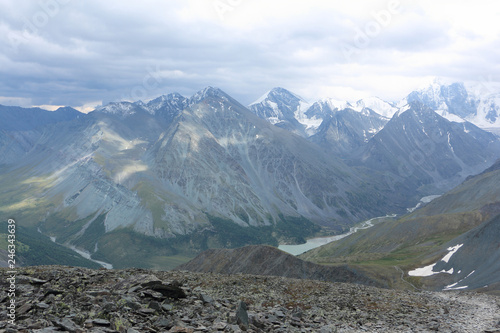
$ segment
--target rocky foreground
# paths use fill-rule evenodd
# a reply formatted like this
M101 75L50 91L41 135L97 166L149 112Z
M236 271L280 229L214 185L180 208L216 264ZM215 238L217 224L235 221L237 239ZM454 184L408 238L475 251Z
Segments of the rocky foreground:
M0 312L0 332L164 332L413 332L500 332L500 296L452 291L443 293L396 291L354 284L336 283L250 275L225 275L177 271L161 272L136 269L120 270L95 270L69 267L48 266L20 268L16 269L15 321L9 309L11 281L6 269L1 269Z

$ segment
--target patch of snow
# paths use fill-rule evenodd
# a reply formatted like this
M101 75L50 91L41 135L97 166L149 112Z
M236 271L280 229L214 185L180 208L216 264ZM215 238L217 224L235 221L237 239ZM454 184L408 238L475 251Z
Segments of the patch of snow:
M434 266L438 263L435 263L430 265L410 271L408 273L409 276L415 276L424 277L431 276L435 274L438 274L438 272L434 272L433 270Z
M474 273L475 273L475 270L472 271L472 272L468 274L465 278L457 282L447 286L442 290L455 290L464 289L468 288L468 286L464 286L456 287L458 284L465 280L469 277ZM459 273L461 272L460 270Z
M408 104L404 104L406 105L402 105L399 109L394 115L394 116L398 117L402 114L410 109L412 107Z
M387 102L377 97L368 97L357 101L353 109L357 111L361 111L365 108L369 108L380 115L387 118L392 118L397 111L398 113L398 108Z
M97 111L112 114L116 114L125 116L129 116L135 114L136 111L134 109L134 104L129 102L113 102L103 106L99 107L94 110Z
M267 120L273 125L274 125L280 122L280 119L277 117L268 117Z
M440 262L441 261L445 261L443 262L448 263L450 259L456 252L460 248L464 245L462 244L458 244L458 245L451 247L448 248L449 253L439 261L433 264L407 272L409 276L413 276L426 277L441 273L453 274L454 269L452 267L451 269L447 271L443 270L438 272L436 272L433 270L436 264Z
M453 288L453 287L442 289L445 290L459 290L468 288L468 286L459 286L461 287L457 287Z
M278 117L283 114L282 113L277 104L277 103L270 101L266 101L266 104L273 109L274 112L277 117Z
M253 102L248 105L250 106L256 104L258 104L264 101L268 96L271 91L270 89L269 91L268 91L263 95L259 98Z
M465 123L467 121L457 115L451 113L446 110L442 109L439 110L435 110L435 111L437 114L451 122L461 123Z
M454 150L453 146L451 145L450 138L450 132L447 133L448 144L453 153L455 153Z
M321 124L323 120L319 118L315 117L309 119L308 118L298 119L298 121L306 127L306 131L307 135L311 136L311 135L315 134L317 130Z
M346 101L337 100L332 98L324 98L326 99L322 99L318 102L321 104L325 104L332 110L339 109L337 110L342 110L348 108L352 108L354 109L352 105L348 102Z
M453 247L450 247L446 250L450 251L446 256L441 259L441 261L448 263L450 259L458 250L459 249L463 246L463 244L459 244Z

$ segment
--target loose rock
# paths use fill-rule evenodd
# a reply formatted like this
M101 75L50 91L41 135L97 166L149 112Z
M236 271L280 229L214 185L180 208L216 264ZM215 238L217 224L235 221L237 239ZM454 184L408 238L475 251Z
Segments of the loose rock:
M498 296L458 291L432 293L388 290L362 285L246 275L220 275L174 271L164 272L151 272L137 269L115 270L95 270L54 266L17 268L18 276L23 276L16 295L17 311L16 325L8 324L6 307L10 299L7 294L5 270L0 268L0 333L15 332L115 332L126 333L149 332L276 332L431 332L498 332L500 298Z

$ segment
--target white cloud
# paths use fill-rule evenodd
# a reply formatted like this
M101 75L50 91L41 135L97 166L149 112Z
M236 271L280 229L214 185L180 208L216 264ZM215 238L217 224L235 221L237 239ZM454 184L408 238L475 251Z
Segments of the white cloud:
M0 96L0 104L5 105L11 105L25 107L30 107L32 104L31 98L17 97Z
M323 97L352 100L374 95L390 100L401 98L430 77L439 76L465 81L474 81L492 74L493 81L500 81L499 49L500 29L500 11L491 1L481 0L471 3L459 3L449 0L401 0L323 1L205 0L169 1L149 0L140 2L52 0L60 4L51 12L42 6L43 2L23 2L3 0L0 24L0 96L10 96L13 104L29 101L38 105L71 105L86 109L96 101L111 101L137 95L144 100L175 91L188 96L207 85L218 86L243 103L249 103L274 86L283 86L311 100ZM157 84L145 84L152 68L158 70Z
M97 107L102 105L102 101L93 101L95 102L90 102L85 104L81 106L75 106L74 108L79 111L83 113L88 113L96 109Z

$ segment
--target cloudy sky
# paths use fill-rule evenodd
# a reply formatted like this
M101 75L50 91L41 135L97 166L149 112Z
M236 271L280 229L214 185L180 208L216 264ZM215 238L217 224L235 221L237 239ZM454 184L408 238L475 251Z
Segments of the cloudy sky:
M146 100L175 91L188 96L209 85L221 88L244 104L248 104L273 87L282 86L311 101L326 97L352 101L369 96L377 96L390 101L395 101L438 77L454 81L500 81L500 7L496 1L407 0L329 0L144 0L140 1L52 0L0 0L0 104L27 106L38 105L53 106L68 105L87 111L100 104L120 100Z

